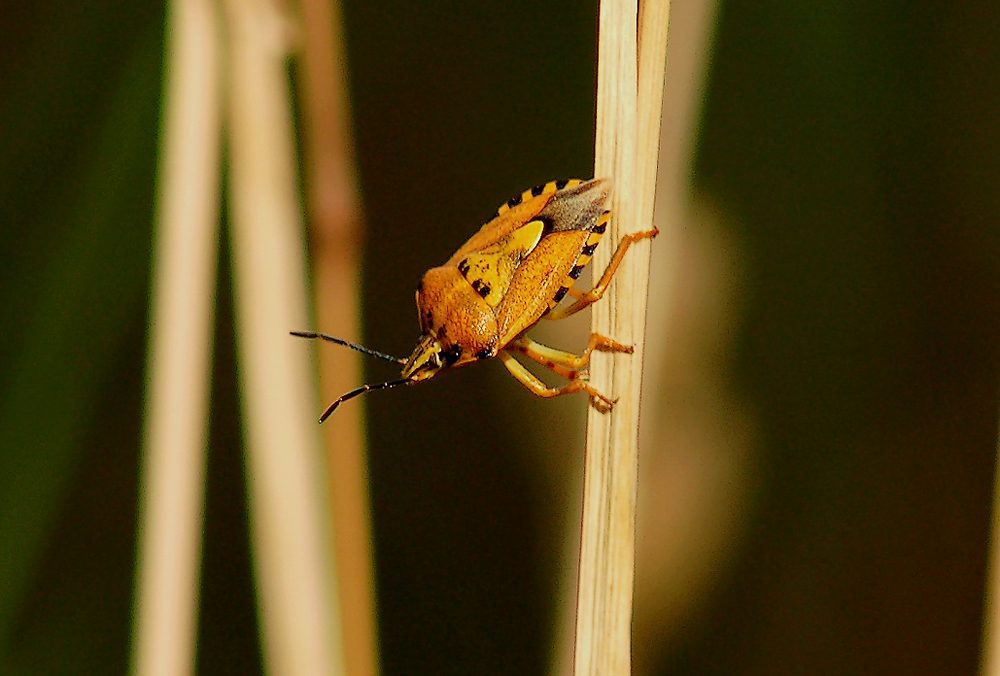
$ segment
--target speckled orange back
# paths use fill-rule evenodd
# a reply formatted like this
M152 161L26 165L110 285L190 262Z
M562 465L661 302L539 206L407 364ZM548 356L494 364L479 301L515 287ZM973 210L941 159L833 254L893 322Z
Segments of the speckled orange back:
M426 273L416 293L422 331L435 337L456 357L455 366L491 356L529 328L560 302L587 264L605 229L609 217L606 208L610 187L609 181L596 179L586 182L577 180L553 182L527 190L500 207L496 215L463 245L445 264Z

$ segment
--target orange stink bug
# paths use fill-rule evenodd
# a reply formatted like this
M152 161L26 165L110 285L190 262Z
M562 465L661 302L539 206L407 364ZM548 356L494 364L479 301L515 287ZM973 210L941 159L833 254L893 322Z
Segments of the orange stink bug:
M608 412L615 402L588 385L586 371L592 351L632 353L632 348L595 333L591 335L585 351L578 355L541 345L524 334L542 318L561 319L574 314L601 298L631 243L658 234L656 229L627 234L621 240L607 268L592 290L584 294L572 288L595 251L606 229L611 214L606 208L611 183L600 178L584 182L579 180L555 181L527 190L500 206L494 216L443 265L427 271L416 288L416 301L422 333L412 354L405 360L318 332L291 332L298 337L324 339L402 365L401 379L359 387L335 400L320 417L321 424L344 401L373 390L420 382L445 370L498 356L511 374L538 397L552 397L584 390L597 410ZM570 381L565 386L550 389L509 353L517 352ZM565 306L556 308L569 292L577 300Z

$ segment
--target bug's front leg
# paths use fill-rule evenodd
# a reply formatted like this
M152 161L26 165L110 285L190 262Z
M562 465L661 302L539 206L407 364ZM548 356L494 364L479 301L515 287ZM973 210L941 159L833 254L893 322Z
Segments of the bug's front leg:
M635 242L640 240L654 237L659 233L659 229L654 229L626 234L622 238L608 266L599 281L589 292L581 294L575 302L561 309L555 309L546 315L546 319L555 320L566 318L576 313L602 298L607 288L630 246Z
M602 414L610 411L615 402L597 391L584 380L580 379L573 379L567 385L557 388L548 387L505 350L501 350L498 355L506 368L512 375L536 396L547 398L583 391L589 393L591 402Z
M631 354L634 349L630 346L624 345L600 334L592 333L584 351L578 355L568 352L552 348L534 341L526 336L521 336L507 347L522 354L562 376L571 379L577 377L576 372L588 367L593 350Z

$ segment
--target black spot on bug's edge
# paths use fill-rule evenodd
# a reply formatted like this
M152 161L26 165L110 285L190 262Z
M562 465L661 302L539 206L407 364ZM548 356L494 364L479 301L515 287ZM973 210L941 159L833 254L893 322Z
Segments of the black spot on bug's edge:
M531 188L531 192L532 196L537 197L541 195L544 191L545 185L538 185Z
M475 354L475 358L479 360L487 359L493 356L491 349L483 349Z
M603 221L598 224L592 228L591 232L595 233L602 234L606 231L607 225L607 221Z
M519 195L509 199L506 204L510 208L514 207L521 203L521 196Z
M480 296L484 298L490 294L491 288L481 280L477 279L472 282L473 288Z
M569 277L575 280L579 278L585 266L583 265L575 265L569 273Z
M460 273L463 277L467 277L467 274L470 268L469 264L468 259L462 259L458 264L458 269Z
M557 302L561 301L568 291L568 287L562 286L556 293L553 298L554 302L559 303Z
M582 251L582 255L588 257L592 256L597 247L598 243L599 242L595 242L595 243L585 246Z
M555 180L556 190L560 190L566 187L566 186L569 182L569 180L565 179L561 179L556 181Z

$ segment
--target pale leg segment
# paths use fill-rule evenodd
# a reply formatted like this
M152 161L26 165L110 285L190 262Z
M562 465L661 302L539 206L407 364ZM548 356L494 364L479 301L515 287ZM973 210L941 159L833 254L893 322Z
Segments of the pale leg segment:
M633 347L622 344L600 334L592 333L584 351L578 355L549 347L534 341L526 336L521 336L509 345L508 349L515 350L560 375L570 379L578 377L577 372L589 365L591 355L594 350L606 352L619 352L629 354L633 352Z
M581 391L587 392L590 396L591 403L602 413L609 412L615 402L595 390L584 380L574 379L563 387L553 388L547 386L529 371L509 353L505 350L501 350L498 355L506 368L513 376L535 395L544 398L554 397Z
M546 317L551 320L563 319L576 313L602 298L604 293L632 243L640 240L655 237L660 231L655 228L650 230L631 233L624 235L603 275L591 291L578 295L577 301L563 308L558 308L548 313Z

